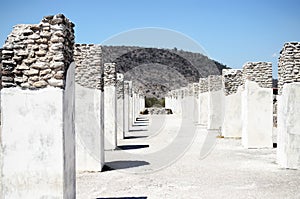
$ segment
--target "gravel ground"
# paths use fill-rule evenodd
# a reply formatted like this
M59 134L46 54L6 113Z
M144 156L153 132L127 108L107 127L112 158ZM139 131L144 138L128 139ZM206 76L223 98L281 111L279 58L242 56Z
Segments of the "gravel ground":
M124 151L106 152L106 157L107 165L117 169L93 173L89 172L79 173L77 176L77 198L111 198L152 199L165 198L169 199L178 198L193 198L197 199L206 198L226 198L230 199L235 198L272 198L279 199L288 198L293 199L300 198L300 171L281 169L276 163L276 149L243 149L241 145L241 140L237 139L227 139L217 138L211 151L205 158L200 158L200 151L205 142L207 134L206 130L198 126L191 143L178 157L168 164L163 160L167 159L167 155L163 151L161 145L167 146L171 144L169 140L173 140L179 147L180 143L176 142L175 135L179 128L182 124L182 120L173 115L166 116L148 116L150 126L144 126L147 122L142 123L133 130L129 136L134 136L139 138L121 140L119 144L126 147L124 149L128 155L124 155ZM156 121L164 121L160 129L152 126ZM155 150L160 145L160 151ZM181 138L182 142L184 143L185 138ZM164 165L158 164L164 161ZM145 128L151 130L145 131Z

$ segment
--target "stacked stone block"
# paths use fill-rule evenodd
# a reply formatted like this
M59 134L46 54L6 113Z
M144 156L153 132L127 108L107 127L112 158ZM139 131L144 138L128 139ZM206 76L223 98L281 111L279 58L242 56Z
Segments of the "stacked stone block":
M76 70L75 79L76 83L86 88L98 89L102 90L103 89L101 84L102 78L101 64L102 60L102 54L101 47L100 45L90 44L75 44L74 51L74 58L76 65Z
M193 91L194 95L198 100L199 90L199 83L193 83Z
M199 92L201 93L208 92L208 78L200 78L199 81Z
M222 88L222 76L218 75L211 75L209 76L208 77L208 91L212 92L215 91L220 91Z
M272 63L270 62L247 62L243 67L243 83L244 85L246 80L257 82L260 87L263 88L272 88Z
M21 87L25 89L34 89L48 87L58 87L63 88L66 74L65 73L73 59L74 32L73 28L74 24L69 21L64 15L59 14L54 16L48 16L44 17L40 24L28 25L16 25L4 44L2 52L2 85L4 88L13 87Z
M239 87L242 86L243 82L243 75L242 70L238 69L223 69L222 72L223 89L224 91L225 96L227 96L236 93Z
M284 84L295 82L300 82L300 42L288 42L290 43L285 43L281 52L280 53L279 61L278 66L278 80L279 94L281 94L282 90Z

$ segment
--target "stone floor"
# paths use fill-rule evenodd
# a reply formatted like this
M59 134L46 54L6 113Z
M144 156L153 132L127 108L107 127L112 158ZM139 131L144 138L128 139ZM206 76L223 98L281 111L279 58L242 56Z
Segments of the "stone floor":
M191 125L182 118L172 115L160 116L154 115L139 119L126 139L119 142L120 150L106 152L106 171L97 173L85 172L77 175L77 198L121 198L138 199L179 198L193 198L197 199L206 198L271 198L276 199L291 198L289 199L300 198L300 171L280 169L276 163L276 149L242 149L240 139L227 139L217 138L213 133L207 134L206 130L199 126L190 129L184 128Z

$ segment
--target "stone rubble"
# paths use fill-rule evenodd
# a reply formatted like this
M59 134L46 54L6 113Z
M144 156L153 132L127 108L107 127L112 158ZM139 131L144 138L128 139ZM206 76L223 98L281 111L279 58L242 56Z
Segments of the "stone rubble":
M104 63L104 86L116 86L116 84L117 76L115 63Z
M204 93L208 91L208 78L200 78L199 81L199 91L200 93Z
M285 83L300 82L300 72L299 74L300 68L300 42L289 42L284 44L282 51L281 49L278 65L278 84L279 94L281 94L282 90L282 88Z
M55 87L64 88L65 72L73 60L74 30L74 24L67 19L64 15L59 14L52 16L45 16L39 24L22 24L14 26L13 30L8 37L3 47L2 54L2 87L20 87L24 89L35 89L47 87Z
M121 99L124 98L124 75L120 73L117 73L117 86L116 84L117 88L117 99Z
M102 76L103 70L102 72L103 67L101 67L102 59L102 54L101 47L100 45L90 44L75 44L74 51L74 58L76 65L75 78L75 82L84 87L88 88L99 89L104 89L101 87L103 87L101 83L103 81Z
M242 70L238 69L223 69L222 71L222 75L223 89L225 96L227 96L236 93L239 87L242 86L243 82L243 75Z
M212 75L208 76L208 90L211 91L218 91L222 89L222 76L220 75Z
M247 62L243 67L243 84L244 84L246 80L254 81L254 82L258 83L259 86L263 88L272 88L272 63L270 62Z

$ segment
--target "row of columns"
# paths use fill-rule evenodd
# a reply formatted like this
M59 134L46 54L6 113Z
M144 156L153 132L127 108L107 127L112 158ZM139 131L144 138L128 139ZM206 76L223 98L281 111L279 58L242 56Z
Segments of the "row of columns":
M1 101L0 178L0 198L76 198L76 172L85 171L101 171L105 161L105 150L113 150L117 148L118 140L124 139L126 133L130 131L140 111L144 109L145 104L143 95L133 91L132 81L124 81L124 75L116 73L116 65L112 63L101 63L101 47L97 45L74 45L74 25L62 15L54 16L46 16L39 25L22 25L16 26L1 50Z
M220 135L230 138L242 138L242 145L246 148L273 148L273 137L277 135L277 161L280 166L285 168L300 169L300 135L299 116L300 92L300 77L299 73L300 65L300 42L285 43L279 59L279 81L278 112L274 114L273 103L272 74L272 64L267 62L249 62L244 65L242 69L224 69L221 76L210 76L207 78L200 78L198 85L194 82L194 89L199 91L194 93L194 100L196 100L197 112L194 116L198 124L205 127L210 131L218 131ZM188 96L181 93L185 88L169 91L166 97L166 108L170 108L176 114L181 114L182 105L183 99ZM276 128L276 121L273 121L273 114L278 115L278 131Z

